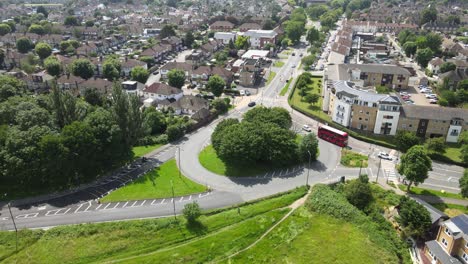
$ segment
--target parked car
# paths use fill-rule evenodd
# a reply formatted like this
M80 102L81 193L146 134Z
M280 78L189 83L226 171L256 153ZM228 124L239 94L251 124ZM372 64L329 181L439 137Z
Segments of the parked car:
M430 99L429 102L431 104L437 104L438 103L438 99Z
M307 125L303 125L302 130L307 131L305 132L310 132L313 130Z
M408 104L414 104L416 103L412 100L405 100L405 103Z
M437 95L435 94L426 94L425 97L427 98L434 99L432 98L437 98Z
M411 97L408 95L403 95L402 98L403 100L407 100Z
M246 96L250 96L251 94L249 90L246 90L245 93Z
M240 90L239 93L241 96L245 96L246 95L245 90Z
M388 160L392 160L392 158L388 153L384 152L379 152L378 157L382 159Z
M254 102L255 101L251 102L247 105L250 107L253 107L257 104Z
M430 89L421 89L420 92L423 93L432 93L432 90Z
M406 92L400 92L400 95L404 96L402 95L408 96L410 95Z
M295 53L294 52L290 55L295 56Z

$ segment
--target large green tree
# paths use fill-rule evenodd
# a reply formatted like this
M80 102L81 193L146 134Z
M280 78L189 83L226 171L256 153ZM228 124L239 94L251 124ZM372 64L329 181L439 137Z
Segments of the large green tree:
M419 144L422 140L413 132L401 130L396 132L395 139L398 150L405 152L413 146Z
M71 63L71 71L73 75L78 76L84 79L88 79L92 77L94 75L95 67L88 59L77 59Z
M77 26L79 25L79 21L78 21L77 17L73 16L67 16L64 21L64 25L69 26Z
M0 26L0 36L3 36L11 32L12 31L9 25L5 23L1 23Z
M443 63L440 67L440 73L443 73L454 70L456 69L456 65L454 63L450 62L447 62Z
M132 69L130 74L132 80L137 81L141 83L146 83L147 80L149 76L149 71L144 68L140 66L137 66Z
M177 69L173 69L169 71L167 75L169 85L181 89L185 82L185 73L183 70Z
M177 28L173 25L164 25L160 33L160 37L163 38L174 36L176 35L175 28Z
M28 32L33 33L40 35L44 35L46 32L46 31L42 25L34 24L33 24L29 27Z
M309 133L303 137L302 138L300 142L298 152L299 150L299 159L300 157L303 162L308 162L309 158L314 162L317 158L319 153L318 142L317 136L313 133Z
M429 213L427 209L422 205L418 203L414 200L403 195L400 200L399 209L399 215L397 221L403 226L406 233L411 236L414 236L418 238L422 238L430 228L432 224L431 218Z
M420 14L420 25L422 25L428 22L435 21L437 20L437 11L434 6L433 6L423 9L423 10Z
M235 47L238 49L248 49L250 45L249 42L249 38L245 36L238 36L235 41Z
M115 59L109 59L105 61L102 66L102 72L104 77L111 81L117 80L120 76L120 72L121 66L119 61Z
M304 23L297 21L289 21L285 23L287 24L286 25L285 29L286 35L289 39L295 43L297 43L300 39L300 37L304 34L305 30Z
M421 67L426 68L434 53L433 52L430 48L426 48L424 49L418 49L416 53L416 60Z
M250 110L243 116L243 120L247 122L270 123L276 124L280 127L285 129L289 129L292 124L292 120L290 114L286 109L279 107L268 108L266 107L256 107Z
M22 53L26 53L30 51L33 47L33 46L32 42L28 38L22 37L18 39L17 39L16 43L16 47L19 52Z
M217 97L221 96L224 90L224 88L226 85L226 84L225 80L218 75L213 75L212 77L211 75L206 85L209 90Z
M36 44L35 49L36 54L43 60L51 55L52 51L52 49L49 44L42 42L40 42Z
M407 57L410 57L415 55L417 50L417 44L415 42L409 41L404 44L403 45L403 49Z
M412 184L415 183L416 185L423 182L428 176L428 172L432 167L432 162L427 153L426 149L422 145L417 145L410 148L406 153L401 156L401 162L398 168L398 172L405 177L408 182L407 189L409 193Z
M190 48L191 47L195 40L195 38L192 32L193 31L188 31L185 36L184 41L184 45L188 48Z
M53 56L48 56L44 61L44 66L48 73L49 74L56 77L60 75L61 71L61 65L57 58Z
M468 169L465 169L463 174L462 178L459 179L459 185L461 190L460 192L463 197L466 198L468 197Z
M359 209L362 210L366 208L373 200L372 191L371 187L369 183L367 175L360 175L359 178L347 184L344 189L344 193L348 201Z

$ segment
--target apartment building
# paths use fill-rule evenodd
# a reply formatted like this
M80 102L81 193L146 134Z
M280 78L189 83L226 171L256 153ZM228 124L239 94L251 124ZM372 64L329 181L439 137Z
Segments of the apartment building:
M273 30L249 30L242 34L250 38L249 39L252 48L258 48L262 49L268 44L275 44L276 42L277 33Z
M439 229L437 236L435 240L425 242L424 257L428 258L431 263L438 264L455 264L468 263L468 216L464 214L450 219L443 222Z

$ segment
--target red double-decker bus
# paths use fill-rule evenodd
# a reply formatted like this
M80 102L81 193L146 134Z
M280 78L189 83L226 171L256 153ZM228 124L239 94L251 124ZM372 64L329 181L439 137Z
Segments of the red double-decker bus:
M326 125L323 125L318 128L318 137L324 140L328 141L341 147L346 147L348 143L348 135L347 133L334 128Z

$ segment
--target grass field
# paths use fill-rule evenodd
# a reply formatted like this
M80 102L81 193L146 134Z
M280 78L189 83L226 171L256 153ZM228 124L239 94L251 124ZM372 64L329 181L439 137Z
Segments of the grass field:
M276 72L272 71L270 71L267 81L266 85L267 83L267 85L271 83L271 81L275 78L276 74Z
M294 92L292 96L289 101L289 104L297 107L310 114L321 118L328 121L329 122L331 122L331 118L325 113L322 111L322 107L323 99L324 98L320 97L318 102L314 105L310 104L306 102L303 102L301 97L299 94L299 89L294 89ZM311 92L314 93L321 95L319 91L320 88L321 90L321 77L313 77L312 79L314 82L308 86L312 88Z
M268 235L260 242L252 248L223 263L335 263L398 263L398 258L390 253L380 248L369 240L367 234L352 224L324 215L312 213L303 208L299 208L298 211L294 212L288 219L275 228L273 232Z
M468 213L468 207L466 206L454 204L436 203L434 204L430 204L440 210L446 214L450 217L454 217L459 215Z
M206 191L206 187L190 180L182 175L179 178L179 171L176 165L176 161L172 159L144 175L132 183L116 190L101 199L101 202L110 202L147 199L156 198L162 198L171 197L172 195L171 180L173 183L175 196L180 196L194 193L198 193Z
M250 166L235 166L227 164L218 157L213 147L209 145L202 150L199 155L199 161L202 166L206 169L210 171L219 175L226 176L240 177L243 176L253 176L261 174L264 174L280 167L275 168L270 164L261 164L257 163Z
M436 196L441 197L445 197L457 199L465 199L458 193L453 193L445 191L444 192L435 190L421 188L413 186L412 186L410 190L411 194L423 195ZM401 190L405 191L407 190L407 186L402 184L397 185Z
M14 256L15 242L14 232L0 232L0 262L17 263L99 263L156 252L146 257L157 256L163 259L168 257L166 252L170 252L175 259L157 263L201 263L221 256L240 246L250 242L288 211L283 209L307 193L306 187L301 187L290 192L259 201L230 208L220 209L205 213L200 217L197 225L188 225L183 217L178 217L176 222L173 218L153 219L78 225L57 227L46 231L42 230L21 230L19 234L20 250L18 254ZM199 252L194 252L194 246L199 247ZM127 260L134 263L143 263L139 261Z
M144 146L139 146L133 147L133 152L135 157L141 157L157 149L163 145L160 144L156 144L152 145Z
M345 166L348 167L358 167L367 168L368 166L368 156L357 153L349 150L343 149L341 152L341 159L340 163Z
M283 67L285 63L282 61L276 61L273 63L273 67Z
M462 162L461 157L460 159L461 151L461 145L457 144L448 144L445 152L444 155L445 156L452 160L456 162Z
M280 92L280 96L283 96L288 92L290 84L293 82L293 78L290 78L288 82L286 84L282 89Z

